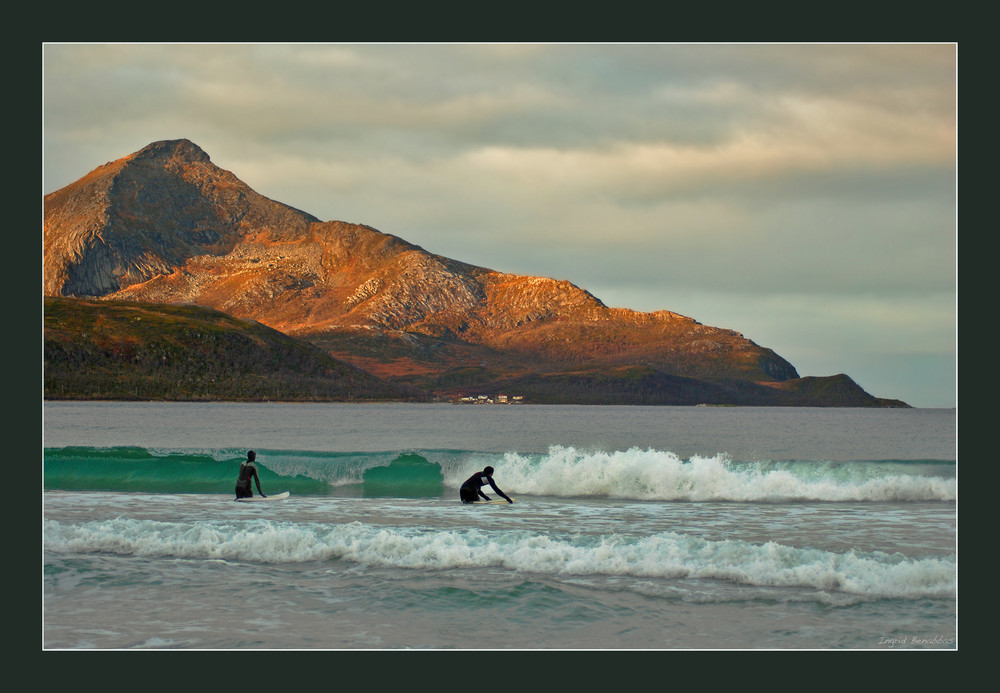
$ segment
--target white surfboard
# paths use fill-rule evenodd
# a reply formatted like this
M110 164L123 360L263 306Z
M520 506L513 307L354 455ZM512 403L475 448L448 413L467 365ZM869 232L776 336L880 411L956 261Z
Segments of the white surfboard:
M288 491L277 494L269 495L265 497L260 496L256 496L234 499L239 502L260 502L280 500L287 499L290 495Z
M473 502L473 504L508 504L507 500L500 498L499 499L483 500L478 500ZM516 502L515 498L511 497L511 501Z

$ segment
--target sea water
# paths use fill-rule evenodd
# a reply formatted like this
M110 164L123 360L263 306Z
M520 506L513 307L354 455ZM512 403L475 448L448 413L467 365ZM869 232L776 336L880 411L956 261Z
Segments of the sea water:
M957 648L957 447L955 410L487 405L343 404L93 403L46 402L43 411L43 647L50 649L905 649ZM249 448L257 451L263 493L292 492L289 500L252 504L232 503L238 466ZM457 500L460 482L488 464L514 504L467 506Z

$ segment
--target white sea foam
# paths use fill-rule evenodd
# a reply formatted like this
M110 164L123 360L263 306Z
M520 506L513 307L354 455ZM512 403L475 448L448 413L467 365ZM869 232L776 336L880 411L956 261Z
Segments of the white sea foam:
M573 447L554 446L543 456L508 453L494 464L501 487L511 493L569 497L599 497L646 500L690 501L779 502L808 500L821 501L954 501L957 493L955 478L901 473L893 466L882 463L860 463L833 465L811 462L789 465L733 463L724 455L683 459L669 451L633 448L614 452L579 450Z
M68 524L46 519L44 531L46 549L53 552L99 553L272 563L342 560L370 566L432 570L499 567L510 570L559 575L594 575L673 579L690 578L724 580L745 585L801 587L880 597L952 596L955 591L955 560L949 557L909 558L900 554L837 552L781 545L775 542L713 541L671 532L628 538L617 535L548 536L524 531L485 531L477 529L430 530L426 527L384 528L357 522L338 524L312 523L298 524L259 520L228 522L168 522L119 518L111 520Z

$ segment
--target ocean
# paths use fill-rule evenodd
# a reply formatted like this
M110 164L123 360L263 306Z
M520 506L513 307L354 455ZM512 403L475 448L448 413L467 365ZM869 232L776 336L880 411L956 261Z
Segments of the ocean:
M42 573L43 650L844 650L957 649L957 418L955 409L870 409L509 405L45 402L43 406ZM461 481L489 464L513 504L463 505L457 497ZM292 493L286 501L233 503L236 472L248 449L256 450L264 494Z

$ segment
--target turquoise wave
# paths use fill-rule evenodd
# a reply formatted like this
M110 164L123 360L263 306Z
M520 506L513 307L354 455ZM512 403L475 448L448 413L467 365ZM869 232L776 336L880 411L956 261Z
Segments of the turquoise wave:
M171 493L232 493L240 464L245 457L245 451L158 451L135 447L98 448L68 447L44 450L44 489L49 490L72 490ZM414 497L439 495L445 491L444 476L440 466L415 453L346 454L285 451L258 451L259 476L264 493L290 492L295 495L328 495L335 494Z
M553 446L545 453L520 454L458 450L425 450L366 452L335 452L257 449L262 490L267 494L289 491L295 495L337 495L387 497L433 497L457 493L462 481L489 464L497 469L497 484L508 493L519 495L615 498L637 500L785 503L812 500L839 502L894 501L955 501L957 496L956 463L948 460L884 460L836 462L822 460L734 461L723 454L684 460L667 451L637 449L609 452ZM44 449L44 488L48 490L232 494L240 462L245 458L246 450L160 450L137 447L65 447Z

